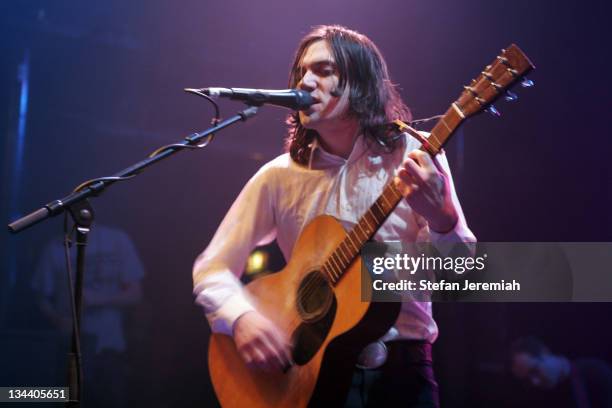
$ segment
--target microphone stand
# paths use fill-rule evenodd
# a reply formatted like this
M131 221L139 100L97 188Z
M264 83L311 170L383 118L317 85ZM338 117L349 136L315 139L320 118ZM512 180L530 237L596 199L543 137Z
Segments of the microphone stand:
M74 287L71 280L72 276L69 269L69 284L70 292L72 296L71 308L73 325L72 325L71 348L70 353L68 353L68 375L69 397L66 403L66 407L79 407L83 390L83 380L82 359L80 338L83 280L84 276L85 252L88 236L94 221L94 211L88 199L84 199L69 206L68 210L72 217L76 225L77 265L77 272ZM70 257L69 251L65 256Z
M146 168L185 149L197 149L205 147L212 139L215 133L240 121L245 121L256 115L258 106L250 106L235 115L223 121L204 131L191 134L178 143L163 146L156 150L147 158L109 177L103 177L87 181L78 186L72 193L63 198L52 201L35 211L10 223L8 227L10 232L17 233L47 219L58 215L68 210L76 226L77 262L77 272L73 294L73 308L72 312L73 322L71 351L68 355L68 374L69 398L66 402L67 407L79 407L82 399L83 372L81 363L80 336L83 282L85 259L85 252L88 234L92 227L94 219L94 212L88 198L98 196L108 187L116 182L130 179L141 173ZM73 282L69 282L71 289Z

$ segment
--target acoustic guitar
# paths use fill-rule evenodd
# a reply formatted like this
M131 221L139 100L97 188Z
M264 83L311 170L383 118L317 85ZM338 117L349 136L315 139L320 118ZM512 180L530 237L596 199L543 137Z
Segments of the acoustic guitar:
M248 368L240 357L232 337L221 334L212 334L209 347L209 367L212 383L219 401L223 407L269 407L342 406L351 384L352 374L360 351L368 344L382 337L397 319L401 304L397 302L376 303L361 301L362 279L369 279L361 274L360 248L372 237L407 192L407 186L395 177L354 227L348 233L334 217L323 215L315 218L306 226L295 244L290 261L282 271L256 280L247 285L245 289L256 301L256 308L286 333L292 342L292 358L295 364L284 372L268 373ZM535 67L518 47L513 44L506 49L471 82L436 124L426 139L409 126L397 120L394 125L400 131L406 131L421 141L421 149L433 155L438 153L461 123L469 117L486 109L494 113L498 112L490 104L502 95L511 100L517 97L506 90L520 80L525 87L534 83L522 77ZM371 288L371 282L363 282L364 286Z

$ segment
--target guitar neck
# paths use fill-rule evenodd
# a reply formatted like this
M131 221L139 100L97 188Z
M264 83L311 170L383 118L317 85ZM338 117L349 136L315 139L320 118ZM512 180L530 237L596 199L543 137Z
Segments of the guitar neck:
M455 102L454 102L436 124L432 130L427 140L428 143L420 149L427 151L433 156L439 153L444 146L461 124L465 117Z
M332 284L336 284L359 253L362 247L367 241L373 237L376 232L389 215L395 208L403 196L400 191L392 181L386 185L383 192L370 208L360 219L353 229L349 231L344 239L327 259L323 266L323 270L327 275Z
M511 44L471 82L469 86L464 86L464 90L458 99L453 103L433 128L428 138L425 138L409 126L398 120L394 121L397 130L407 132L421 142L421 150L428 152L432 156L438 154L463 121L468 118L490 107L492 103L505 93L508 100L515 100L517 96L506 90L522 79L523 75L535 68L524 53L515 44ZM396 176L387 184L382 193L326 261L323 266L323 270L327 275L331 283L335 285L359 253L362 246L375 235L382 224L404 196L408 187ZM528 87L533 85L532 81L523 79L523 86ZM494 108L493 113L499 114Z
M363 245L374 236L380 227L399 203L403 196L402 192L406 187L398 177L394 177L385 187L382 193L351 230L347 234L345 238L328 258L323 266L323 270L329 278L332 284L337 283L359 253ZM446 113L437 123L421 148L433 155L438 153L452 135L462 121L461 112L453 103Z

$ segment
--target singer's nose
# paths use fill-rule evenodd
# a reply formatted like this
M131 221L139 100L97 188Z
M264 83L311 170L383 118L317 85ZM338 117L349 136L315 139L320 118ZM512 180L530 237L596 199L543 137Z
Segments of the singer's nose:
M316 77L312 72L311 70L307 70L303 77L301 79L298 84L298 88L302 90L310 92L316 88Z

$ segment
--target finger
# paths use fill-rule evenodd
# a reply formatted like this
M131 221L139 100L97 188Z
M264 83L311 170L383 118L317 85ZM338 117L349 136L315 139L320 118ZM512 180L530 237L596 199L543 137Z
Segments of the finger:
M433 161L436 167L439 172L446 176L448 175L448 173L444 165L443 165L441 160L444 155L445 157L445 154L444 150L441 150L440 153L433 157Z
M289 351L292 347L290 342L286 334L280 329L277 326L273 325L270 330L268 330L265 332L267 340L274 345L275 349L282 353L285 357L289 358Z
M267 338L271 344L274 350L276 356L282 368L291 365L292 359L290 351L291 346L284 338L284 337L280 331L277 333L267 333Z
M265 352L262 350L262 346L258 346L256 341L248 344L241 348L240 353L248 368L250 369L268 371L267 365L268 365Z
M254 344L257 351L257 355L258 367L263 370L270 372L276 370L280 371L285 365L275 349L275 347L267 338L267 337L264 331Z
M421 168L423 170L429 171L433 171L437 168L433 161L431 156L427 153L420 150L412 150L408 155L408 157L415 161Z
M416 185L416 182L414 177L410 172L405 169L400 169L397 174L398 176L402 181L404 183L408 186L411 187Z
M250 350L245 352L243 348L243 351L240 351L240 354L247 367L250 369L255 369L257 368L257 364L255 358L253 354Z
M409 159L405 160L403 164L403 168L411 179L413 184L423 184L428 176L428 172L422 167L414 160L409 158Z
M255 347L253 351L254 355L254 364L256 368L263 371L270 372L278 368L274 359L269 351L259 347Z
M276 335L272 333L266 333L266 338L268 350L271 360L273 360L276 368L283 371L286 367L291 365L291 358L286 343L282 341L282 335Z
M397 175L400 181L401 182L395 185L399 188L399 190L403 197L408 198L417 191L419 190L419 186L414 182L414 178L404 169L400 169Z

